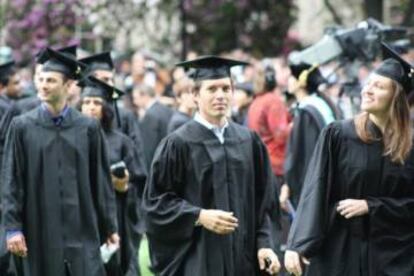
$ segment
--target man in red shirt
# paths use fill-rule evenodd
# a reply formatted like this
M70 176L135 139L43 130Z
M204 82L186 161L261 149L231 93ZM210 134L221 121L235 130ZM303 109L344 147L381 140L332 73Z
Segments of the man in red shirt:
M275 75L273 67L269 67L263 68L259 68L254 79L254 88L255 98L250 106L248 114L248 127L253 130L256 131L266 145L271 161L273 173L277 176L279 185L283 184L283 170L285 155L285 151L290 130L290 115L288 109L284 103L283 99L276 87Z

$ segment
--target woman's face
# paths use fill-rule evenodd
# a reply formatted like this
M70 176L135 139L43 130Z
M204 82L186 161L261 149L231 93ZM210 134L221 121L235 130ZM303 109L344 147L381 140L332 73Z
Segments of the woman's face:
M84 97L82 101L81 110L82 113L87 116L90 117L100 120L102 119L102 113L103 99L99 97Z
M391 105L392 100L394 93L392 80L389 78L375 74L372 74L364 86L361 93L362 95L361 110L369 113L383 115L387 114Z

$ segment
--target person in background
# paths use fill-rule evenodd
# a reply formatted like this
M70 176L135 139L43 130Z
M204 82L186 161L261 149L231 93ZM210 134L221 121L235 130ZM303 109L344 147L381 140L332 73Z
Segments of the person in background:
M167 132L170 133L174 131L192 119L194 113L196 109L196 103L195 103L192 91L194 84L192 80L188 77L184 76L176 82L173 86L173 90L175 94L178 105L177 109L174 113L169 123Z
M234 93L233 100L232 113L231 117L233 121L239 124L247 126L247 115L250 105L253 100L253 84L250 82L246 82L244 83L236 83L234 87Z
M11 61L4 64L0 65L0 118L5 111L2 106L9 106L13 103L17 102L21 97L21 92L20 77L15 66L15 61Z
M114 85L114 81L115 75L113 62L111 56L109 52L103 52L78 60L87 66L87 75L91 75L103 81L112 86ZM134 113L124 108L118 108L119 112L119 120L115 121L115 116L113 124L116 128L126 135L131 138L138 149L139 154L143 155L143 147L142 134L138 122Z
M121 239L120 246L120 252L114 257L105 266L108 275L114 276L135 275L140 275L137 255L140 242L143 232L139 209L145 184L146 176L145 163L130 138L117 130L113 126L115 112L111 104L124 93L115 88L96 78L91 77L82 81L80 85L82 88L81 100L79 104L79 108L83 114L89 117L97 119L101 124L104 131L104 135L108 148L111 171L112 182L116 193L118 230Z
M289 79L289 83L288 87L289 93L294 94L297 101L296 105L293 109L293 127L290 134L286 154L284 169L285 183L282 188L280 201L284 209L287 209L288 198L295 209L297 207L306 172L318 138L323 128L330 123L336 120L336 115L333 105L326 100L318 90L319 85L325 82L317 66L302 63L295 65L290 65L291 69L292 75Z
M276 87L275 70L269 65L265 67L263 66L258 67L254 80L253 85L255 97L249 108L247 120L249 128L257 132L265 144L269 154L274 175L278 178L279 189L284 182L283 177L283 167L285 159L285 154L287 142L290 130L290 116L287 108L284 103L283 99Z
M157 101L154 89L145 85L135 86L133 93L134 104L139 107L140 113L139 121L140 127L142 133L144 153L145 154L147 170L149 170L156 149L161 140L167 135L167 131L168 125L173 114L173 110L165 106Z

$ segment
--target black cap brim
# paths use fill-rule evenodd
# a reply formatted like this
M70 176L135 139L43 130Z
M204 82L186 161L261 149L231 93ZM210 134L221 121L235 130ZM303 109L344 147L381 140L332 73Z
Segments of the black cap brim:
M81 62L87 65L88 67L88 71L103 70L108 71L112 71L114 68L114 66L112 58L109 52L104 52L98 54L87 57L79 60L79 62Z

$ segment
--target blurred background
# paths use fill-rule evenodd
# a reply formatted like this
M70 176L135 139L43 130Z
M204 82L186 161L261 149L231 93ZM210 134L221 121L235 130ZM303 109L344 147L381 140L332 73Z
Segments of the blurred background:
M195 51L201 54L230 52L238 49L243 50L258 58L265 56L275 56L286 54L292 50L311 45L319 40L327 27L337 26L351 27L369 16L387 25L408 27L413 26L414 0L262 0L258 1L246 0L231 1L225 0L131 0L112 1L108 0L0 0L0 46L9 46L13 51L13 57L22 66L31 62L35 53L45 45L63 46L78 42L86 52L99 52L110 48L116 58L122 58L140 49L153 54L161 63L169 63L185 57L189 51ZM7 54L7 49L2 48L1 55Z

